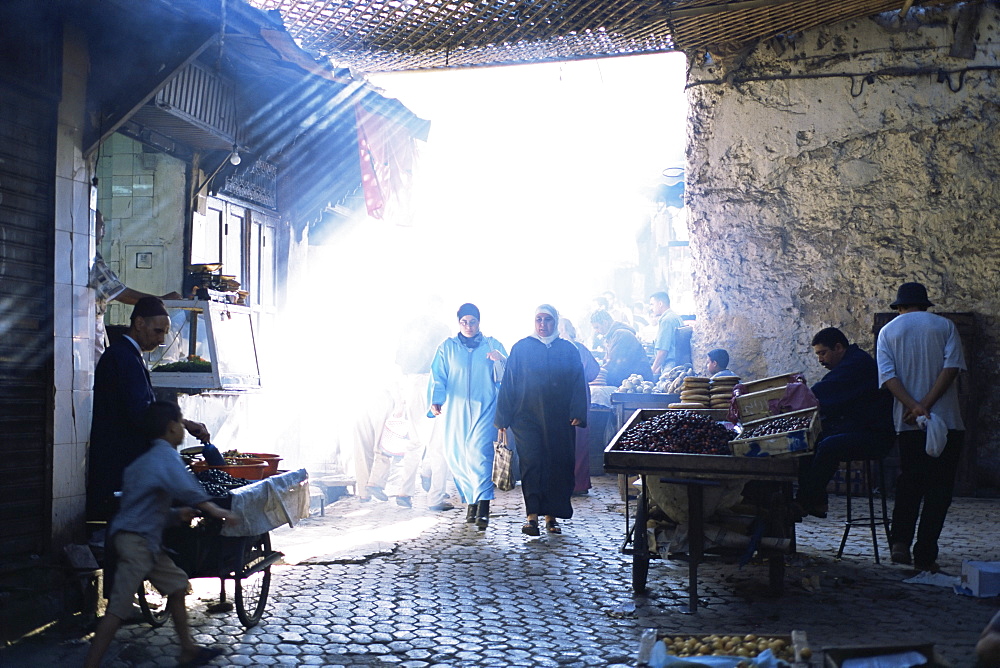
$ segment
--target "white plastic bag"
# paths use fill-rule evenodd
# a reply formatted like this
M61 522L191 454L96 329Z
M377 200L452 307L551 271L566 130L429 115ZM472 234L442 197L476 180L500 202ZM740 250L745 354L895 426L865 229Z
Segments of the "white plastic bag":
M944 450L946 445L948 433L948 429L943 419L931 412L930 416L918 416L917 423L920 428L926 432L925 450L928 455L935 458L939 457Z

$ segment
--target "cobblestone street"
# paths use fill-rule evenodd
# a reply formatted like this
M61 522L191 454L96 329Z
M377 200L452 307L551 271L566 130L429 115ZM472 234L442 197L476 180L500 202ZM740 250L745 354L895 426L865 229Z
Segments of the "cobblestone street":
M499 494L485 533L464 522L464 509L431 513L420 495L411 509L347 497L327 506L325 514L272 532L272 542L290 564L274 567L268 608L260 625L244 631L233 612L208 614L205 600L218 596L218 579L198 579L187 603L198 642L227 651L214 665L424 666L634 666L640 633L651 626L672 633L790 633L792 629L806 630L813 649L839 645L931 642L954 667L972 666L975 642L999 601L956 595L950 588L901 582L915 571L888 563L888 548L882 543L882 565L873 564L870 533L853 530L842 562L834 559L842 531L843 497L832 497L828 520L810 518L798 526L798 554L787 558L784 596L768 595L768 565L755 561L743 567L713 556L699 568L700 608L694 616L680 613L687 600L687 565L682 561L652 560L648 596L631 595L631 560L618 552L625 526L615 477L596 478L590 496L573 498L577 516L563 523L563 535L532 538L521 535L521 490ZM945 573L959 575L963 559L1000 560L1000 530L995 523L997 500L956 499L947 521L939 560ZM155 630L142 623L123 626L104 665L114 667L175 666L178 649L171 623ZM80 665L89 639L55 629L0 651L0 666Z

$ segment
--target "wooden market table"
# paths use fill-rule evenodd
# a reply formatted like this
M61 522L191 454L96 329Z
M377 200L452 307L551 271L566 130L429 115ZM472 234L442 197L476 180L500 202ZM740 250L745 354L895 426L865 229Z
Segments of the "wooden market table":
M794 547L794 520L789 508L792 498L792 485L798 478L799 462L797 457L751 457L632 451L618 450L616 446L623 435L632 425L660 414L662 410L641 409L636 411L604 451L606 472L627 476L640 476L641 484L637 500L634 521L630 521L629 501L626 494L625 537L620 551L632 555L632 582L635 593L643 593L646 589L649 561L660 555L650 552L646 530L650 501L647 481L655 478L663 482L684 485L688 490L689 538L689 606L684 612L692 613L697 610L697 568L703 556L704 540L703 496L705 487L719 485L722 481L735 480L758 481L764 484L768 494L767 514L763 517L766 535L788 539ZM781 551L760 549L768 557L770 586L775 593L782 592L784 577L784 555Z

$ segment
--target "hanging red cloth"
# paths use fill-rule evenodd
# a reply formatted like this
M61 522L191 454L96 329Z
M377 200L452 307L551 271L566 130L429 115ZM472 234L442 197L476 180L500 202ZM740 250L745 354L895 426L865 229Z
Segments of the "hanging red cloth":
M412 173L415 149L413 137L406 128L381 114L367 110L360 104L355 104L355 110L363 191L368 215L381 220L391 199L399 199L409 183Z

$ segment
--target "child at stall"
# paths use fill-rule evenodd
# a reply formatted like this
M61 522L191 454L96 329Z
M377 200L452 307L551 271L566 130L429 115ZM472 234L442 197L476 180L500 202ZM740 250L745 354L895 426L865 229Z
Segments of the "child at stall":
M106 615L99 621L85 664L86 668L97 668L123 620L130 616L135 595L145 579L167 596L167 603L181 646L179 666L198 666L207 664L222 654L221 650L197 646L189 629L185 598L188 586L188 577L171 559L162 546L162 532L172 517L186 524L196 515L195 508L222 521L237 521L233 513L213 503L201 484L185 466L175 448L182 443L186 433L180 408L172 402L156 401L150 405L144 417L143 427L150 442L147 450L125 469L120 509L110 522L108 539L118 559ZM170 508L175 500L191 507Z

